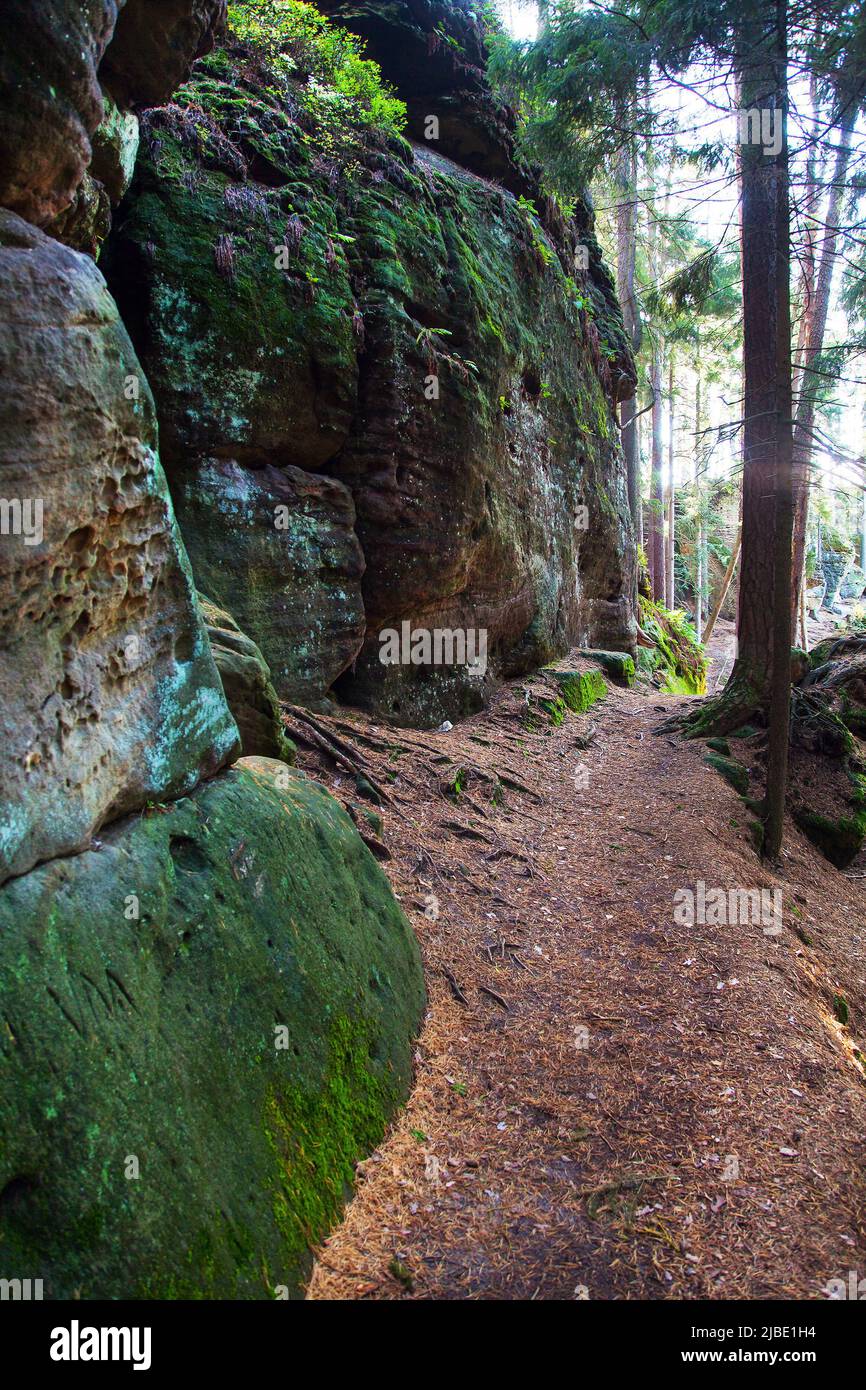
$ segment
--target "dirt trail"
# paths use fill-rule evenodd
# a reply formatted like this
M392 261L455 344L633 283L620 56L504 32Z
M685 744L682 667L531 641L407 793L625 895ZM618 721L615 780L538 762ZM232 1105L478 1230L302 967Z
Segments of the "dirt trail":
M613 689L590 713L526 733L526 685L515 681L487 711L442 734L382 729L357 716L319 722L365 755L369 775L392 799L382 810L389 875L419 935L427 974L430 1012L418 1044L416 1089L395 1128L360 1171L357 1194L319 1256L310 1287L311 1298L822 1297L827 1280L866 1273L866 1225L863 1200L866 1088L854 1047L863 1047L866 1015L866 908L862 880L833 870L791 826L784 882L763 868L751 848L745 807L703 759L705 748L653 732L675 699ZM783 889L783 930L774 937L757 925L676 925L673 894L700 881L709 887ZM346 773L310 750L300 762L348 801L358 796ZM850 1006L847 1029L834 1018L837 994ZM586 752L576 746L593 725L597 733ZM574 783L579 763L586 766L584 789Z

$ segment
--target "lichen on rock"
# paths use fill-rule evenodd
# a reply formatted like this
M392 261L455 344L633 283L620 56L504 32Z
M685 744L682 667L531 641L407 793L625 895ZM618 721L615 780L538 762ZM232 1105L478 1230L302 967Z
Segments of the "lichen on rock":
M151 798L180 795L226 762L237 747L237 733L217 677L157 451L155 412L147 383L102 277L90 260L58 244L11 213L0 213L0 367L6 392L0 446L0 492L6 501L33 510L32 527L4 537L0 557L0 684L3 803L0 812L0 880L50 857L83 848L102 822L144 805Z

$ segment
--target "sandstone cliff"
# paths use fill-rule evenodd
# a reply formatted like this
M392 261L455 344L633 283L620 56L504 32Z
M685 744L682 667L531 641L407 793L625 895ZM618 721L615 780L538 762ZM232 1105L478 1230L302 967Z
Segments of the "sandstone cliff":
M479 29L457 6L329 6L366 36L400 92L411 93L409 131L423 137L415 143L346 114L336 127L330 105L310 99L301 57L290 74L253 45L230 38L200 63L169 106L145 112L136 178L115 225L104 264L157 399L164 461L197 583L235 615L264 651L280 695L313 703L334 690L399 722L434 723L478 705L497 676L531 669L576 644L629 649L634 639L633 556L614 403L631 385L632 368L612 290L584 207L567 223L541 195L529 171L514 162L507 117L484 86ZM460 667L382 666L381 633L407 622L415 629L469 629L487 632L488 670L483 681ZM426 44L445 22L458 25L451 43ZM470 44L469 59L454 57L461 35ZM420 15L405 34L405 11Z
M301 1291L311 1244L329 1229L350 1186L354 1159L374 1146L410 1084L411 1042L425 1002L416 941L378 865L337 803L293 770L274 695L308 705L337 699L368 705L397 722L431 723L482 703L500 675L528 670L576 644L628 650L634 637L634 561L613 406L634 375L587 206L565 220L514 155L513 118L485 86L483 33L468 4L320 6L366 39L398 93L391 96L349 41L308 6L288 5L303 29L282 45L224 29L225 0L13 0L4 8L0 88L0 494L0 688L3 728L0 834L0 1276L44 1278L47 1297L259 1296ZM401 627L485 632L487 668L381 664L381 633Z
M355 1160L374 1146L411 1082L411 1044L425 1001L416 942L385 878L347 815L331 797L281 761L248 757L227 767L243 748L290 757L265 663L255 644L218 608L203 617L163 471L152 392L117 309L93 258L133 170L140 106L168 97L223 16L223 0L131 0L127 3L15 3L4 7L0 73L0 690L2 726L0 832L0 1279L41 1279L45 1298L298 1296L310 1266L310 1245L332 1225L350 1187Z

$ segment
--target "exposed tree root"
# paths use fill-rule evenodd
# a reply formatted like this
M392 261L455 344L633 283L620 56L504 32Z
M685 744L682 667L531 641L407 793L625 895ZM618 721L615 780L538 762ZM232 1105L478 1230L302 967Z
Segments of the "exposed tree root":
M735 668L730 680L722 693L664 721L654 732L661 733L678 732L686 739L703 738L726 735L749 723L766 724L766 696L762 696L754 682Z

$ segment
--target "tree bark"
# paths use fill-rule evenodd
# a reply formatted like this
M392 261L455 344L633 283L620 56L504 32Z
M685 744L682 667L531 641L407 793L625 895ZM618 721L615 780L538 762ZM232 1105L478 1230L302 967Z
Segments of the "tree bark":
M820 380L814 373L823 348L837 253L844 189L851 152L851 144L856 115L855 108L844 122L838 147L820 244L820 258L812 289L809 311L806 315L805 342L798 352L796 420L793 439L794 461L795 515L792 566L792 632L796 632L796 621L803 578L811 464L814 447L813 433Z
M648 560L654 601L664 606L665 602L664 490L663 479L663 409L662 390L663 370L661 345L657 338L653 343L650 374L652 397L652 444Z
M769 697L772 664L777 463L791 438L790 383L790 309L788 292L780 294L782 273L787 274L790 247L782 224L781 202L787 219L787 163L769 152L773 145L747 141L740 145L744 355L743 496L741 560L738 613L738 657L730 681L748 684L758 705ZM775 47L780 41L774 22L785 0L767 0L757 15L743 21L740 36L740 109L759 112L773 130L782 93ZM779 341L781 325L788 326L785 371L780 372Z
M617 290L622 310L624 327L636 357L641 347L642 328L634 290L637 239L638 205L635 190L637 173L635 149L624 146L620 156L617 173L619 196L617 207ZM636 537L641 534L640 463L639 435L636 420L636 395L620 404L621 441L625 460L629 506Z
M699 365L696 369L694 479L696 499L696 582L695 627L698 640L702 641L704 615L705 589L707 582L707 564L705 522L703 507L702 485L700 473L700 449L702 434L702 385Z
M669 420L668 463L666 497L667 529L665 563L665 577L666 607L670 610L675 608L674 564L675 554L675 433L674 398L674 352L670 349L668 365L668 400Z
M740 525L737 532L727 568L712 611L707 623L703 639L705 644L709 643L716 622L728 592L735 571L741 548L742 528Z
M740 68L742 108L760 112L773 140L741 145L745 410L744 439L744 499L738 664L768 705L769 736L765 812L764 855L776 860L782 845L788 760L791 688L792 547L794 519L790 277L790 208L787 132L787 0L768 0L765 13L743 25Z

